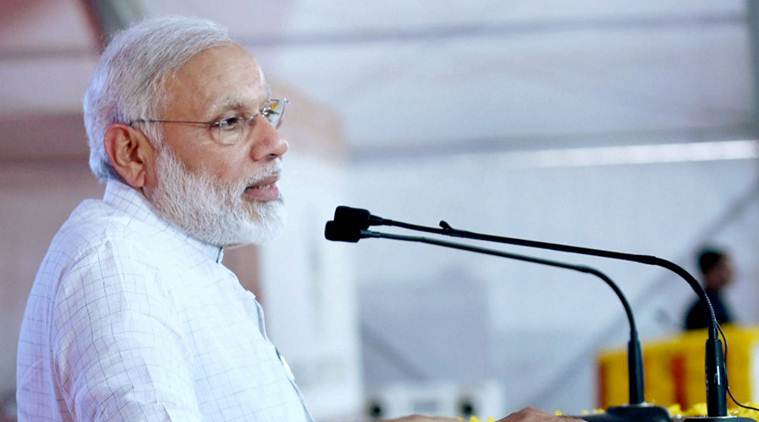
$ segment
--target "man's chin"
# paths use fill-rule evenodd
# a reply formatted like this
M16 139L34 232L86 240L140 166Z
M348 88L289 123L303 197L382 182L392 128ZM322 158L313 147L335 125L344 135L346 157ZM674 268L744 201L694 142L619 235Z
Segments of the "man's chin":
M223 246L227 248L250 245L262 245L276 238L283 230L286 224L287 217L286 208L281 200L276 200L257 204L255 215L237 227L236 233L231 234L229 241Z

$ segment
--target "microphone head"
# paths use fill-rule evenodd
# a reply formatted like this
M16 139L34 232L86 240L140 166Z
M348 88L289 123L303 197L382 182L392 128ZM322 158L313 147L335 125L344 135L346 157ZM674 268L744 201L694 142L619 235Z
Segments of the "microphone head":
M335 221L328 221L325 225L325 229L324 233L327 240L334 241L339 241L357 243L361 238L361 229L357 227L339 223Z
M368 210L355 208L344 206L338 206L335 211L334 218L335 221L350 227L356 227L359 229L367 229L370 225L371 214Z

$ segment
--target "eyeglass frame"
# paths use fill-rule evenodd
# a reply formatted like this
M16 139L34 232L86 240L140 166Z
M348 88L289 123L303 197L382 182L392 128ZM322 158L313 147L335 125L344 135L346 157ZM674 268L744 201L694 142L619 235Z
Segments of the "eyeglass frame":
M229 117L207 121L170 120L156 119L136 119L128 121L127 124L131 126L136 123L164 123L177 124L200 125L206 126L210 130L218 128L221 131L221 122ZM280 98L270 98L266 101L266 105L262 106L258 112L246 118L241 117L243 128L249 127L256 117L264 115L264 110L275 101L281 104L281 112L279 112L279 117L274 128L277 129L281 126L289 99L285 97ZM269 119L264 116L268 123L273 124ZM232 144L223 144L227 146Z

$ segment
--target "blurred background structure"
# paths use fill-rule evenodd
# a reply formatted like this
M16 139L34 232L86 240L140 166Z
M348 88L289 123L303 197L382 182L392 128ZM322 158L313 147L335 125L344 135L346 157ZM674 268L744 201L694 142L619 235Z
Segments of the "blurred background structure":
M459 412L468 406L488 415L528 405L574 412L595 406L594 358L600 349L624 345L628 329L621 309L608 288L587 276L420 246L366 240L358 245L327 244L321 227L338 203L366 207L382 216L433 225L442 217L458 228L663 256L697 273L693 253L705 242L728 247L738 273L727 297L742 324L759 324L759 5L750 1L410 1L184 0L4 0L0 5L0 400L13 395L19 322L36 269L54 232L81 199L101 196L102 188L89 173L80 102L100 48L111 33L142 17L179 14L209 18L225 25L257 58L277 92L294 99L283 132L292 143L283 184L292 223L283 237L268 246L230 251L227 262L265 302L274 339L289 358L310 405L322 420L346 420L371 411L389 416L395 411ZM629 264L525 250L520 252L596 266L618 281L632 302L644 341L679 332L683 313L694 294L680 281L664 271Z

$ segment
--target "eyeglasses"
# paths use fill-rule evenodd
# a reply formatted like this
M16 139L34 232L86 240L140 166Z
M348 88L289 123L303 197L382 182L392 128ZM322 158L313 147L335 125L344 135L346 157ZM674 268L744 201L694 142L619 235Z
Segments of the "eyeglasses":
M232 145L240 143L247 139L250 131L250 127L254 124L256 117L263 116L276 130L281 126L286 107L289 101L286 97L281 99L268 99L260 109L258 113L252 115L246 114L236 114L216 120L206 122L177 120L141 119L130 120L129 125L136 123L169 123L207 126L211 132L214 140L220 144L225 145Z

